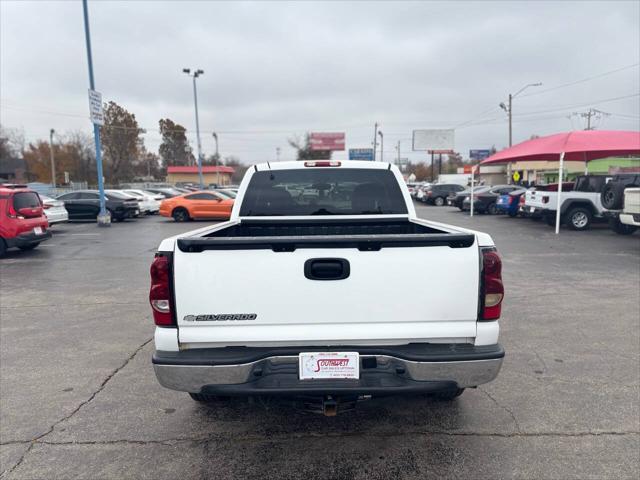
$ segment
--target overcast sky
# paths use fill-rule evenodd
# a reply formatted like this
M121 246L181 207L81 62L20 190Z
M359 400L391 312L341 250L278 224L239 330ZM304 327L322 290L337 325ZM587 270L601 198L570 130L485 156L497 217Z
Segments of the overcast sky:
M396 155L395 146L400 139L402 156L417 160L426 158L426 153L410 152L413 129L456 127L455 148L467 158L469 148L506 147L508 140L507 116L497 105L528 83L543 82L541 87L530 87L514 100L514 143L539 135L584 128L585 119L570 114L595 108L610 114L594 121L598 129L640 130L640 1L572 2L565 1L513 2L283 2L89 1L96 86L106 100L114 100L134 113L146 131L145 145L155 152L159 144L158 119L168 117L185 126L195 149L195 125L191 79L181 72L183 67L201 68L206 73L197 81L204 154L213 153L212 130L219 133L221 155L235 155L247 163L276 159L276 146L282 149L281 159L293 159L296 153L286 144L289 137L309 131L345 131L348 148L370 147L376 120L384 134L385 161ZM5 128L22 128L28 141L48 137L49 129L91 131L87 102L88 77L81 1L0 1L0 121ZM342 151L333 158L347 158Z

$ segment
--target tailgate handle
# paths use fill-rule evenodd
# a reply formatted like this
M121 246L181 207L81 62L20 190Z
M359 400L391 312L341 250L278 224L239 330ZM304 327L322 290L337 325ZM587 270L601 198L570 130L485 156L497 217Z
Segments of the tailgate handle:
M340 258L317 258L313 259L308 259L304 265L304 271L305 277L311 280L339 280L346 279L350 274L350 265L348 260Z

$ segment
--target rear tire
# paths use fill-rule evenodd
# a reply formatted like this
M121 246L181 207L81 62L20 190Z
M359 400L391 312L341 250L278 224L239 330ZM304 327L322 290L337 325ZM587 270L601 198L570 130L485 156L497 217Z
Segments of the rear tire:
M439 391L431 394L431 397L437 400L442 401L451 401L460 396L465 390L465 388L455 388L455 389Z
M187 210L183 208L177 208L172 211L172 216L176 222L185 222L189 220L190 220L189 214Z
M39 243L39 242L30 244L26 245L20 246L18 248L24 251L27 251L32 250L38 247Z
M586 208L582 207L575 207L568 212L566 216L566 221L569 227L574 230L578 231L582 231L588 229L592 221L592 215L591 211Z
M498 213L496 204L495 203L491 203L486 209L486 212L491 215L495 215Z
M624 224L620 222L619 218L613 218L609 220L609 225L612 230L616 233L622 235L628 235L632 234L637 230L637 226Z
M435 206L436 206L440 207L444 205L445 201L446 200L442 197L436 197L433 201Z
M556 215L554 214L547 214L545 215L544 216L544 220L547 225L551 226L555 226L556 220Z
M518 213L513 211L508 211L508 213L509 217L513 218L517 217Z
M0 238L0 258L4 256L6 252L7 248L4 239Z

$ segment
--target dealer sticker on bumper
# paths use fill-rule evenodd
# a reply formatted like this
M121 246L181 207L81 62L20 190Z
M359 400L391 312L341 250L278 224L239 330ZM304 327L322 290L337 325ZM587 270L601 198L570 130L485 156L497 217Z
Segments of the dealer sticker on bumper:
M303 352L299 354L299 376L301 380L318 379L359 379L359 354L356 352Z

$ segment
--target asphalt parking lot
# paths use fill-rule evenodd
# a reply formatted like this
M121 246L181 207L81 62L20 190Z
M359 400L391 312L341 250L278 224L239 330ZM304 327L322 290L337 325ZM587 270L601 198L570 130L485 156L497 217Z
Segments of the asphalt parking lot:
M334 479L421 478L434 475L444 478L637 478L640 462L640 234L620 237L603 226L586 232L562 231L559 237L543 223L499 216L468 217L453 208L417 207L421 217L490 232L503 256L506 296L501 323L501 340L508 354L497 381L465 393L450 405L421 397L380 399L362 403L356 411L330 418L295 411L280 403L242 401L205 407L194 402L186 394L167 390L157 385L151 365L153 324L148 303L148 268L160 239L204 224L178 224L159 217L145 218L99 230L92 222L56 226L53 239L32 252L12 252L0 262L0 467L2 479L131 478L313 478ZM427 276L429 265L416 265ZM404 280L387 278L381 284Z

